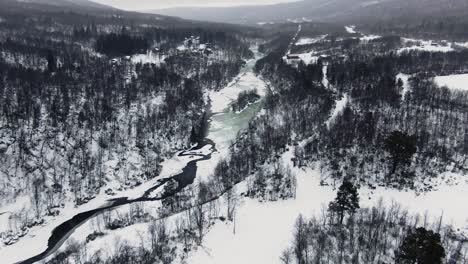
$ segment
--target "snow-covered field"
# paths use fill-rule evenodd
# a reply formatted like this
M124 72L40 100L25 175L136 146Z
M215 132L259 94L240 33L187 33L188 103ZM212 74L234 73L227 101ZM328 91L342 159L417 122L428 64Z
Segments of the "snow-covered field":
M431 40L414 39L408 38L402 38L403 43L408 46L398 49L397 52L398 54L409 51L414 50L433 52L447 52L454 51L453 44L453 43L446 42L445 44L441 44L434 42Z
M320 170L292 168L297 178L297 199L274 202L260 202L254 199L244 198L237 213L234 223L219 222L212 227L204 239L203 247L194 252L185 263L198 264L220 264L249 263L266 264L281 263L279 257L281 252L290 245L293 237L293 229L296 218L300 214L306 217L317 215L328 206L329 202L335 197L336 191L331 186L320 186ZM446 223L453 224L455 228L468 234L468 212L463 201L468 201L468 183L462 175L445 174L440 176L441 181L437 190L419 195L412 191L402 191L380 187L374 190L364 187L360 188L360 201L361 207L369 207L377 205L381 199L385 206L396 202L413 214L427 215L429 220L435 222L441 215ZM288 162L292 156L292 150L283 155L283 161ZM451 185L442 180L452 178L453 183L458 181L458 185ZM239 185L237 191L242 192L245 186ZM455 201L450 204L446 201Z
M317 43L323 40L328 36L326 35L322 35L314 38L304 37L299 38L295 44L296 45L298 46L303 45L307 45Z
M462 90L468 90L468 74L458 74L458 75L438 76L437 75L434 79L435 83L439 86L445 86L451 89Z

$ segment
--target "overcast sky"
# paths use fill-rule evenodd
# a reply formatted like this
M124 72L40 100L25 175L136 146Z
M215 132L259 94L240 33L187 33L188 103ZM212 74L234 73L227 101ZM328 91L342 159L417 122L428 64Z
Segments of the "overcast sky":
M167 8L171 7L186 6L225 6L248 5L260 5L277 3L284 2L293 2L299 0L92 0L92 1L113 6L117 8L129 10L146 10Z

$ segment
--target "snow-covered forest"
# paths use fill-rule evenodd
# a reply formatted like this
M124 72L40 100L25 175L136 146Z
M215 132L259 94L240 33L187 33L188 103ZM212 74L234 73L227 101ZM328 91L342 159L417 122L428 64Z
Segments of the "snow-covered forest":
M306 20L250 25L221 24L119 10L84 3L66 4L4 0L0 14L0 258L6 263L186 263L194 264L263 263L299 264L318 263L468 263L468 149L468 35L460 31L466 20L453 18L441 23L386 20L371 23L365 20L326 22Z

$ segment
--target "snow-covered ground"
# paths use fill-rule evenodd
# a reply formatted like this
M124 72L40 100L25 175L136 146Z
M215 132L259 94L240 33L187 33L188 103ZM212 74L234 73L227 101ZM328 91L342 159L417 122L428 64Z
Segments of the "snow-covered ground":
M454 44L457 46L465 48L468 48L468 42L455 42Z
M232 112L229 106L240 92L256 88L262 97L265 95L267 87L264 81L258 78L253 74L252 70L256 60L252 60L247 63L238 77L225 88L219 91L210 93L213 112L218 112L212 118L210 127L208 132L208 136L216 145L217 152L213 152L210 144L199 150L186 151L185 154L207 154L212 153L211 159L200 161L197 164L197 180L205 181L213 172L219 160L227 155L231 141L235 139L238 131L245 128L252 117L259 112L260 104L252 104L245 110L240 113L236 113ZM88 251L90 255L99 250L103 250L111 255L113 251L106 251L107 245L112 245L124 239L131 245L138 245L142 242L142 238L147 230L148 223L134 225L120 229L109 234L90 243ZM186 156L180 157L175 154L174 158L167 160L163 167L162 175L173 175L181 170L194 157ZM96 229L96 223L91 220L85 224L77 228L69 240L84 241L88 235ZM157 201L145 204L146 211L149 208L154 211L162 205ZM146 187L142 188L140 192L133 193L131 197L140 197L144 191L152 185L145 184ZM117 209L123 212L128 211L129 204ZM172 217L168 224L173 226L176 216ZM258 60L260 55L256 49L253 50ZM64 243L59 250L63 250L68 245Z
M348 95L344 93L343 97L338 100L336 100L334 109L333 110L330 117L329 118L326 122L326 126L329 128L332 123L333 123L335 119L338 115L340 113L343 111L348 101Z
M297 193L295 199L272 202L261 202L255 199L245 197L241 198L234 222L218 221L212 226L204 237L203 244L194 251L180 263L203 264L222 264L247 263L268 264L281 263L279 257L281 253L285 248L289 247L293 237L294 224L299 213L308 218L320 214L336 196L336 189L331 185L321 185L321 176L319 169L308 169L292 168L293 173L297 176ZM362 186L359 191L361 207L369 207L377 205L381 201L388 206L396 202L413 214L427 215L429 221L436 222L442 214L444 223L452 223L457 231L468 231L468 213L462 201L468 200L467 183L466 179L459 175L446 173L440 176L437 190L428 193L418 194L412 191L402 191L380 187L374 190ZM136 246L150 243L146 240L148 223L132 225L112 232L88 244L87 252L90 256L99 249L110 254L115 250L114 246L126 240L130 245ZM87 226L80 227L72 239L83 241L90 232L95 230L90 222ZM282 155L282 162L289 165L294 152L293 148ZM246 191L247 185L245 181L236 186L235 190L239 194ZM174 225L180 215L174 215L167 220L168 227ZM220 197L220 209L222 213L225 209L224 197ZM461 202L447 203L448 200ZM157 203L151 206L159 206Z
M295 23L311 22L314 21L305 17L301 17L303 18L298 18L290 19L292 18L287 19L288 22Z
M323 179L318 169L291 168L297 179L297 194L295 199L273 202L261 202L256 199L242 198L233 223L218 221L211 228L204 238L203 245L189 255L183 263L199 264L262 263L269 264L280 263L279 254L291 244L295 220L299 214L309 217L320 214L334 198L336 194L333 184L325 185L320 184ZM441 175L433 183L436 187L434 191L420 194L413 191L403 191L381 187L373 189L364 186L360 188L360 203L362 208L376 205L381 198L386 206L396 201L413 214L427 214L429 219L436 220L442 215L445 223L451 223L462 232L468 232L468 212L463 201L468 201L468 181L461 175L446 173ZM245 89L257 88L259 92L266 89L266 83L253 75L247 66L238 78L222 91L209 93L215 114L212 119L208 135L216 144L218 152L212 153L212 159L198 162L197 177L203 179L211 174L218 160L227 153L229 138L234 137L246 121L258 112L259 106L252 105L246 110L240 113L232 113L228 105ZM109 250L111 254L114 249L105 249L127 239L130 245L139 245L147 242L144 238L149 223L135 225L117 230L88 244L90 255L100 249ZM176 156L164 163L162 175L169 175L181 170L192 157L187 156L181 157ZM92 222L79 227L71 238L82 242L93 229ZM348 99L346 95L337 101L328 123L332 121L343 109ZM16 253L23 249L27 250L23 255L33 255L31 249L36 246L31 241L37 241L32 238L25 244L14 244ZM282 155L282 163L290 166L295 148L290 146L290 150ZM151 185L148 183L129 191L128 196L137 197ZM3 261L9 263L18 260L10 249L7 253L0 251ZM246 182L242 182L235 189L238 194L247 189ZM211 149L207 147L193 152L192 154L209 153ZM400 73L396 78L401 78L405 85L409 76ZM177 215L168 219L168 225L174 225ZM151 208L160 206L159 201L150 204ZM223 196L220 200L223 211L223 204Z
M109 197L103 193L89 202L77 208L70 205L65 207L59 216L53 218L44 224L30 229L28 234L16 243L12 245L0 248L1 263L14 263L36 255L44 251L47 247L47 243L53 229L57 226L70 219L77 214L107 205ZM199 157L193 156L185 156L179 157L177 152L174 157L163 162L163 168L159 177L150 181L144 183L140 186L117 193L116 197L127 197L130 199L138 198L142 196L146 190L155 185L158 179L169 177L181 172L188 162ZM0 222L3 226L8 227L8 214L4 214L0 216ZM209 150L205 148L199 151L205 152ZM7 208L2 208L0 212L5 212ZM14 204L19 207L20 204Z
M364 36L360 37L360 41L363 42L369 42L369 41L381 38L381 36L372 34L368 35L362 35Z
M304 37L299 38L295 44L296 45L298 46L303 45L307 45L317 43L325 39L328 35L322 35L314 38Z
M468 90L468 74L458 74L458 75L438 76L437 75L434 79L435 83L439 86L445 86L451 89L462 90Z
M276 23L274 22L258 22L257 24L262 26L265 25L272 25Z
M450 46L434 46L430 45L416 46L417 45L414 46L406 47L398 49L398 54L400 54L407 51L415 50L433 52L447 52L454 51L454 49Z
M145 64L147 63L159 65L162 63L164 63L165 57L165 56L160 55L162 54L154 53L153 51L149 51L145 54L138 54L134 55L131 57L131 61L134 63L140 63Z
M297 178L297 194L296 199L276 202L260 202L254 199L243 198L237 213L234 223L219 222L214 225L204 239L203 247L192 253L186 263L197 264L220 264L249 263L266 264L281 263L279 257L282 251L289 246L292 240L295 220L299 214L309 217L317 215L328 206L329 202L335 197L336 192L333 187L320 185L320 172L316 169L306 169L292 168ZM387 206L393 203L398 203L411 214L427 215L429 220L435 222L441 215L445 223L453 224L456 229L463 232L468 232L468 212L463 201L468 201L468 183L463 176L451 174L444 174L439 177L440 181L438 189L428 193L418 194L413 191L402 191L380 187L374 190L364 187L360 188L360 207L369 207L377 205L380 199ZM293 149L283 155L283 161L289 164L292 156ZM447 184L443 179L450 178L457 179L458 185ZM237 189L239 193L244 191L245 185L239 185ZM446 201L455 201L450 203Z
M435 42L431 40L413 39L409 38L402 38L403 43L408 46L398 49L397 52L399 54L408 51L415 50L433 52L447 52L454 51L453 44L454 43L447 42L443 44L440 44Z
M288 50L287 50L286 54L290 54L291 50L291 49L296 42L297 40L297 38L302 30L302 26L303 25L299 24L296 33L289 44Z
M323 76L322 79L322 85L327 88L329 87L329 82L327 74L328 74L328 66L326 63L324 66L323 64L322 71Z

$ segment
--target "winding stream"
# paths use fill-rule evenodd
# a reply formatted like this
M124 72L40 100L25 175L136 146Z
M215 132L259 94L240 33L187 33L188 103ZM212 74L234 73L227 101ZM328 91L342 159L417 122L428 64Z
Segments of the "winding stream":
M190 156L197 157L187 163L180 173L167 178L159 179L156 184L147 189L141 197L134 199L123 197L108 200L107 204L97 208L77 214L70 219L55 227L49 237L46 250L39 254L18 263L34 263L43 260L57 251L72 234L79 227L95 216L106 211L137 202L153 201L160 200L173 195L194 182L197 175L197 162L210 160L213 154L219 151L226 152L239 131L247 128L249 120L255 116L261 108L263 100L257 102L250 105L240 113L235 113L230 110L230 104L236 97L239 92L255 88L259 90L259 94L263 97L267 85L253 73L253 68L256 62L261 56L257 48L251 48L255 55L255 59L249 60L235 79L228 87L215 94L211 99L217 110L210 118L210 124L208 130L207 137L194 148L182 151L177 156ZM173 191L162 193L160 196L152 197L153 192L159 189L166 183L172 180L177 181L177 188ZM207 145L211 145L211 151L207 154L196 153L193 151L201 149Z

